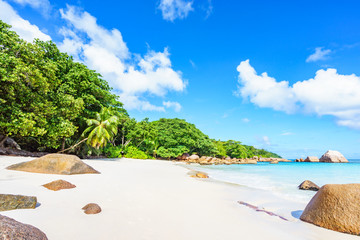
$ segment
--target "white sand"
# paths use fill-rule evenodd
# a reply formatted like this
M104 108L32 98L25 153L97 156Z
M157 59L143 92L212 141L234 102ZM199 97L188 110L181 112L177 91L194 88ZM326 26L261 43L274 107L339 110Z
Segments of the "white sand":
M265 201L261 192L233 185L217 183L209 179L195 179L189 177L187 169L172 162L149 160L135 160L123 159L116 161L108 161L88 160L84 161L102 173L100 174L72 175L58 175L40 174L6 170L5 167L18 162L32 160L32 158L12 157L0 156L0 193L29 195L37 197L40 204L36 209L14 210L0 213L24 223L33 225L44 231L50 240L80 240L105 239L134 240L149 239L153 240L202 239L218 240L243 239L297 239L332 240L359 239L358 237L327 230L303 222L291 216L291 210L297 210L281 203L271 209L286 216L291 221L285 221L280 219L238 204L237 200L248 201L255 205ZM59 179L63 179L76 185L77 188L53 192L40 185ZM103 211L96 215L85 215L81 209L84 205L93 202L99 204Z

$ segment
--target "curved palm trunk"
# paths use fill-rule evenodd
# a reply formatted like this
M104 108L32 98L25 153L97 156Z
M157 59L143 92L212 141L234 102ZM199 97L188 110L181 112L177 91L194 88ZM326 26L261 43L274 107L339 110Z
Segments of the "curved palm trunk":
M62 153L69 150L73 149L88 139L89 138L86 138L84 139L72 146L66 149L62 150L56 153Z

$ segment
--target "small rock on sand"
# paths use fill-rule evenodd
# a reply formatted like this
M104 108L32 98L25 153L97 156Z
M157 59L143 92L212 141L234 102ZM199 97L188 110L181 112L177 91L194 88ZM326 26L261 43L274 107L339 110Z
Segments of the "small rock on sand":
M90 203L86 205L81 209L83 209L85 214L97 214L101 212L102 211L99 205L95 203Z
M41 185L50 190L56 191L64 189L69 189L77 187L71 183L64 180L57 180L43 185Z

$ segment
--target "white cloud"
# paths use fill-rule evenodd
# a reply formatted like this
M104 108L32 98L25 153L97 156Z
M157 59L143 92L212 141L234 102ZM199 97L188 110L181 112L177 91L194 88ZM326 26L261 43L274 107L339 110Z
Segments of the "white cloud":
M33 8L39 10L46 16L47 16L50 14L51 6L49 0L10 0L12 1L23 6L28 5Z
M271 144L270 140L268 136L263 136L259 138L257 138L257 141L262 145L270 146Z
M160 0L160 3L158 7L161 11L162 13L163 19L170 21L173 21L178 18L182 19L186 18L189 13L189 12L194 10L192 7L193 2L192 1L178 0Z
M336 69L321 70L317 71L315 77L311 79L297 82L291 87L286 81L278 82L273 78L264 73L258 76L254 69L249 63L249 59L240 63L237 69L239 72L239 79L238 94L260 107L268 107L277 110L289 113L302 112L310 114L315 114L319 116L327 115L335 117L336 121L339 125L360 129L360 77L353 75L344 75L338 74Z
M239 88L237 93L241 95L244 99L249 98L251 102L261 107L268 107L273 108L276 110L284 111L288 113L294 112L296 106L295 105L293 94L289 89L289 83L286 81L278 82L273 78L268 76L267 73L262 73L261 75L257 75L257 74L253 67L249 65L249 60L241 62L237 69L239 73L239 83L242 85Z
M331 50L329 49L323 49L323 47L317 47L316 49L315 47L315 52L309 56L306 60L306 62L313 62L321 60L325 60L331 52Z
M294 135L294 133L290 132L284 132L280 135L285 136Z
M141 97L132 95L129 95L125 93L120 94L120 96L122 102L127 109L135 109L141 111L152 111L165 112L165 110L164 106L156 106L152 104L148 101L146 100L142 100Z
M212 0L208 0L208 7L206 9L206 15L205 19L206 19L211 15L213 11L213 7Z
M245 123L249 123L250 121L250 119L246 118L244 118L241 120Z
M197 69L197 67L195 63L190 59L189 61L193 68L196 69Z
M12 26L11 30L15 31L20 37L27 41L31 42L36 38L38 38L45 41L51 40L51 37L39 30L39 28L35 25L31 24L29 21L25 20L19 16L15 10L7 3L1 0L0 0L0 4L1 20Z
M187 82L182 79L182 72L173 70L170 59L170 55L166 47L163 52L156 52L152 50L148 50L147 54L143 57L131 53L123 39L121 32L116 29L109 30L97 24L97 21L95 17L72 6L68 6L65 10L61 8L60 12L63 19L67 20L70 26L59 31L64 35L64 41L58 46L62 51L66 51L80 61L84 62L89 68L94 69L100 73L110 84L114 89L120 92L120 99L124 104L127 109L133 109L157 111L165 111L164 106L154 106L142 96L148 94L163 97L170 91L184 91Z
M182 107L178 102L164 101L163 104L166 108L174 108L175 111L178 112L182 109Z

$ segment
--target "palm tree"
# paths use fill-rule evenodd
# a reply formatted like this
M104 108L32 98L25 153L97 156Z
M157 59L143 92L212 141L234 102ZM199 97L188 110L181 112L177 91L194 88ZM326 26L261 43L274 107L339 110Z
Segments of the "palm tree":
M117 116L113 115L110 109L103 107L100 113L97 113L95 119L87 119L88 128L83 132L82 136L85 137L89 133L88 137L86 139L86 143L91 146L98 149L100 147L105 147L110 140L117 134L118 130L118 124L119 120Z

